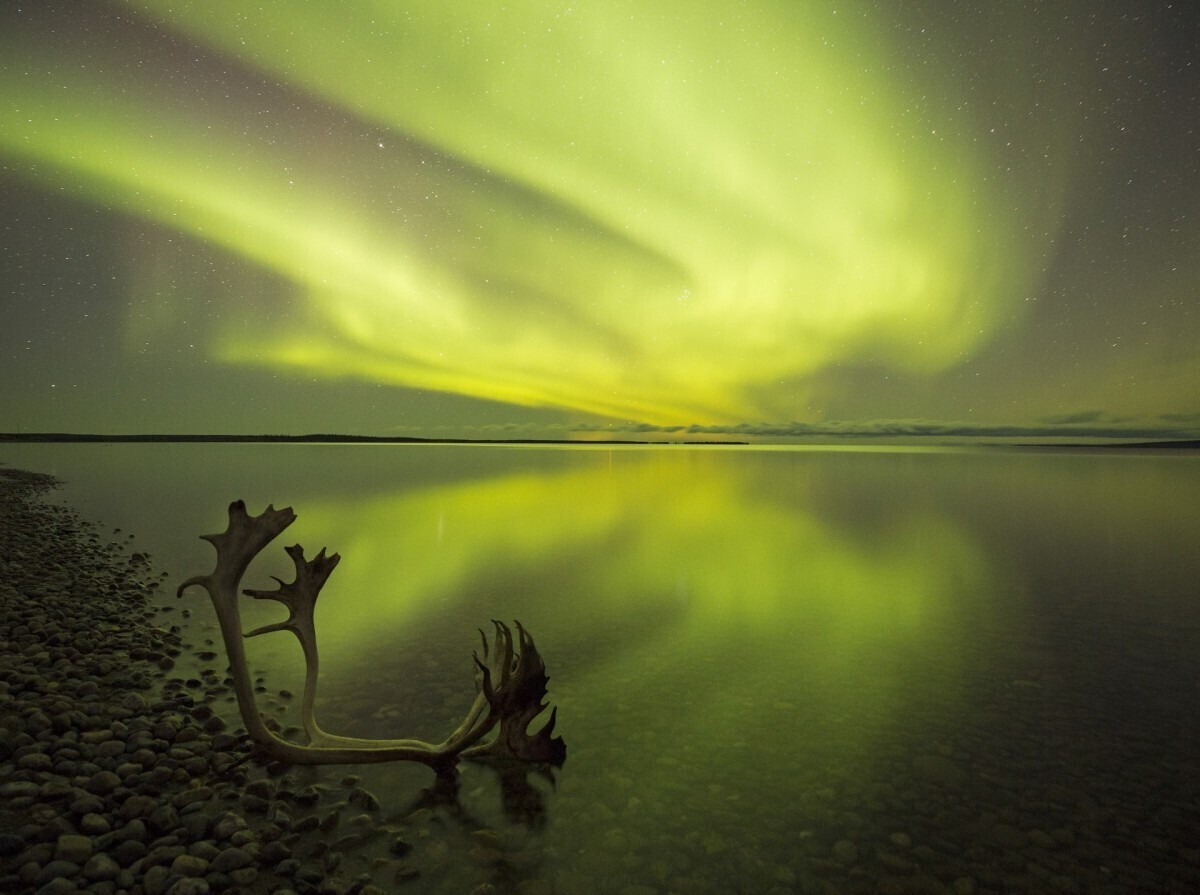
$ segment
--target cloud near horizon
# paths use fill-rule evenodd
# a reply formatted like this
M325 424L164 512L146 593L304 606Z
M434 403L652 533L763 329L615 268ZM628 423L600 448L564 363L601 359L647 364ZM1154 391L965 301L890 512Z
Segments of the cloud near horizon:
M584 433L614 433L741 437L773 439L824 438L834 439L935 438L1009 439L1016 438L1051 439L1063 438L1084 439L1188 440L1200 438L1200 414L1193 419L1194 426L1183 426L1169 422L1104 420L1104 414L1096 411L1063 416L1060 422L1047 421L1037 425L989 424L959 421L907 420L833 421L817 423L743 423L732 425L691 425L661 426L646 424L573 426L572 431Z

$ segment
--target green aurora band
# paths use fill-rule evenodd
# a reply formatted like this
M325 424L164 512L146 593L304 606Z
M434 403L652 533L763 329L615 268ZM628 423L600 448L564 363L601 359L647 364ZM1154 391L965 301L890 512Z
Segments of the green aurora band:
M1030 236L1054 231L1066 178L1057 160L1062 126L1051 107L1031 126L1047 160L1001 183L977 135L977 110L951 86L929 92L950 75L904 63L897 36L850 5L748 3L724 10L679 2L454 4L436 2L348 3L128 0L121 27L87 29L0 37L6 60L0 150L39 178L242 259L222 276L228 307L203 345L213 359L322 377L345 377L658 425L802 418L806 377L841 364L869 363L912 374L937 373L965 360L1013 321L1041 268ZM135 260L132 302L145 312L169 258ZM259 299L263 272L286 285L284 307ZM1031 89L1017 68L1008 91ZM172 309L149 314L172 326ZM1015 3L1009 25L1029 11Z

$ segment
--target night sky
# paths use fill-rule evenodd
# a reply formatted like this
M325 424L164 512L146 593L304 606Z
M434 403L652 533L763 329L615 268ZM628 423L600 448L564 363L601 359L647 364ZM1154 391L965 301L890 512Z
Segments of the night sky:
M132 433L354 433L436 437L669 438L914 435L1200 437L1200 3L1145 0L750 2L587 0L489 2L246 0L0 0L0 431Z

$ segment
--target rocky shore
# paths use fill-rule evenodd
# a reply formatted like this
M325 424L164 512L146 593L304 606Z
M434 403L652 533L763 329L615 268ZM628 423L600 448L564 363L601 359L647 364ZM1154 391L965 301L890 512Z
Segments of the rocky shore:
M209 647L189 644L186 623L157 593L163 583L146 554L132 549L132 538L113 542L72 511L43 499L55 480L35 473L0 468L0 892L53 894L74 892L187 895L215 892L376 893L420 879L411 846L430 811L385 820L377 799L342 769L330 768L316 774L257 763L237 723L222 658ZM371 864L346 858L369 840Z

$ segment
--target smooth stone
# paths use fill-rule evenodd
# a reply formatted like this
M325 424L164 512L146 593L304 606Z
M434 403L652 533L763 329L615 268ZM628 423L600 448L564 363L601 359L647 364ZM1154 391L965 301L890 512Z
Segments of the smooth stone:
M47 863L37 871L34 882L39 885L44 885L56 878L72 878L78 874L81 866L72 862L56 859Z
M242 869L252 863L253 859L246 851L240 848L233 847L223 850L212 859L210 869L214 872L229 874L233 871Z
M1026 834L1015 827L1001 821L992 826L988 833L990 840L999 847L1012 851L1018 851L1024 848L1028 844L1029 838Z
M70 806L70 811L74 814L80 816L91 814L105 814L106 808L104 801L94 795L85 793L81 795L72 802Z
M97 836L106 834L111 831L111 825L105 817L97 813L88 813L81 818L79 824L79 828L82 833L92 836Z
M273 782L267 779L261 779L245 784L244 791L246 794L265 799L270 798L275 792L275 786Z
M186 830L189 840L195 841L207 838L208 828L209 830L210 819L202 813L198 812L193 812L182 815L179 821L180 826Z
M145 863L149 866L160 865L169 867L172 862L177 858L186 854L186 848L180 845L157 845L145 856Z
M1059 843L1054 837L1042 830L1038 829L1029 830L1028 837L1030 842L1035 846L1042 848L1049 849L1057 847Z
M147 838L148 832L145 823L140 819L131 819L123 826L112 834L114 838L121 841L132 840L140 842L144 842Z
M40 788L37 784L27 781L12 781L0 785L0 799L7 801L18 798L37 798L40 792Z
M915 864L893 853L880 851L876 856L879 862L888 872L899 875L909 875L915 872L916 868Z
M208 871L209 862L202 858L185 853L180 855L173 860L170 867L171 873L189 877L202 877Z
M832 855L834 859L843 864L849 865L855 863L858 858L858 848L853 842L843 839L835 843L832 849Z
M247 795L242 798L242 807L249 813L263 815L267 813L270 807L270 802L266 799L255 796Z
M229 874L229 878L239 887L243 889L249 886L257 879L258 871L256 867L250 866L233 871Z
M54 853L55 860L66 861L76 864L83 864L92 855L93 849L92 840L87 836L75 834L66 834L58 837Z
M211 863L221 852L221 849L212 843L207 841L199 841L192 844L188 850L188 854L202 859Z
M230 812L224 814L213 824L212 831L213 838L219 841L227 841L236 833L247 829L247 822L239 815Z
M152 797L145 795L130 795L122 804L119 815L128 820L148 816L153 813L158 806L158 802Z
M72 880L65 877L56 877L46 882L36 890L36 895L68 895L68 893L74 893L79 891L78 887Z
M351 793L348 798L348 802L352 805L369 812L377 812L381 810L381 805L377 798L367 790L357 786Z
M188 877L177 881L168 889L166 895L209 895L211 888L207 882L201 878L192 878Z
M40 752L33 752L23 755L16 763L17 769L45 772L53 770L54 766L53 759L47 754ZM34 790L34 794L37 795L37 788L35 784Z
M192 789L187 790L177 795L172 799L172 803L175 807L180 808L195 802L206 801L214 797L214 791L208 786L201 785Z
M115 879L121 869L120 865L109 856L101 853L92 855L83 867L82 872L85 877L93 881L102 881Z
M258 862L265 866L273 866L291 857L292 853L290 848L282 842L278 841L273 841L265 844L261 847L258 856Z
M90 792L97 795L105 795L110 793L116 789L121 785L121 779L118 775L111 771L100 771L92 776L84 786Z
M156 865L146 870L142 880L142 886L146 895L161 895L165 892L167 880L170 876L170 871L166 866Z
M148 819L150 829L160 832L163 832L175 829L179 824L179 816L173 805L159 805L151 814Z

